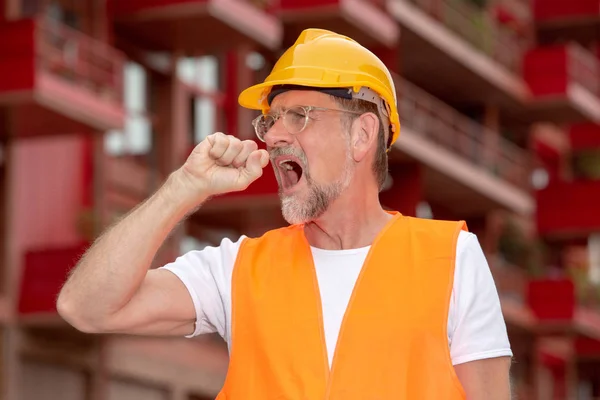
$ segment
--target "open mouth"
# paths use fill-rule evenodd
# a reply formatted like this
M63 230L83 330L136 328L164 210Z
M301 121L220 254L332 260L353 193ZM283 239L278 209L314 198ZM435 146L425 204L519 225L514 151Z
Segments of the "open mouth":
M282 159L278 160L277 164L279 168L279 172L282 188L285 192L295 187L299 183L301 179L303 174L303 170L299 162L291 159Z

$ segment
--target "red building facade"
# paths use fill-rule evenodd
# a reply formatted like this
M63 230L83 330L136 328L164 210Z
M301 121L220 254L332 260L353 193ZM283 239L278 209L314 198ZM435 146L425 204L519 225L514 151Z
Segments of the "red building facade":
M212 399L221 387L227 367L227 353L220 338L207 337L193 340L81 335L70 328L57 316L53 301L67 273L95 236L158 188L164 178L182 163L194 145L216 130L253 139L250 122L256 113L237 107L238 92L264 78L279 55L305 27L321 27L349 35L376 52L394 74L403 133L390 154L389 178L381 197L384 206L424 218L465 219L484 247L498 287L516 361L512 374L520 399L591 399L600 397L600 130L600 65L597 41L600 3L587 0L355 0L0 0L0 203L3 213L0 276L0 319L2 334L1 388L5 399ZM269 170L245 192L215 198L180 226L157 255L156 267L188 250L219 242L224 236L255 235L282 224L273 172Z

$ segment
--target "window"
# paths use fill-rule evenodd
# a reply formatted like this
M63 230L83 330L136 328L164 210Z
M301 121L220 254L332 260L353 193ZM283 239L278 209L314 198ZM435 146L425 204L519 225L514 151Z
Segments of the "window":
M221 88L220 65L219 59L215 56L206 56L185 58L179 61L177 70L178 78L187 85L190 93L190 113L192 121L191 126L191 138L194 144L199 143L209 135L215 132L224 130L225 122L223 106L224 100L224 95Z
M147 94L147 75L144 69L138 64L130 62L125 65L124 78L124 95L125 107L127 115L124 130L115 130L107 132L105 136L105 151L109 154L114 156L137 155L142 155L150 152L152 145L152 131L150 119L148 115Z

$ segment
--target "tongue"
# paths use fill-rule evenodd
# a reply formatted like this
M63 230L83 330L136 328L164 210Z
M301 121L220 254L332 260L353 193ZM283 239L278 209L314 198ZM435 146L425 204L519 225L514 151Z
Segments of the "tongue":
M299 177L297 173L294 169L290 169L292 170L286 170L286 172L285 173L288 187L292 187L296 185L298 183Z

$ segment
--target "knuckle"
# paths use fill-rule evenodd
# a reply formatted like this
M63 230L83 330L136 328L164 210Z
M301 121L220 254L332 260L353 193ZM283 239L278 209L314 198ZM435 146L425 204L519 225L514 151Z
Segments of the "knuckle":
M232 148L233 149L238 151L238 152L242 150L244 146L243 146L242 142L237 139L236 138L234 142L233 140L230 144L230 145Z
M244 143L244 146L248 147L249 149L254 150L258 149L258 145L255 141L251 140L246 140L242 143Z

